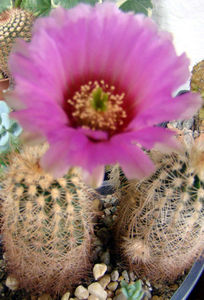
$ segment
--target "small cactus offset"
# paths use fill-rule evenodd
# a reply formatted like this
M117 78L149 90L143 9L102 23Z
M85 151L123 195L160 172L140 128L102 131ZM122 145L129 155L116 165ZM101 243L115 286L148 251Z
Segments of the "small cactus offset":
M159 280L174 281L184 270L189 268L197 258L201 257L204 247L204 156L203 151L204 147L204 143L200 137L196 144L182 154L163 154L152 151L152 157L156 164L157 170L153 175L141 181L132 181L125 187L123 187L116 226L116 240L123 256L128 262L131 268L139 275L143 275L154 281Z
M93 227L92 218L94 214L92 203L97 194L91 189L84 184L75 168L62 178L55 179L50 175L41 169L39 165L39 160L46 147L27 147L20 153L13 153L10 158L10 162L6 173L1 184L0 198L3 199L2 206L2 236L8 270L9 274L19 280L20 286L33 293L39 293L46 292L50 294L60 294L66 291L67 289L72 290L75 284L78 284L82 278L86 277L88 268L90 265L91 238L93 237Z
M141 300L143 298L144 292L142 288L142 284L141 280L137 280L135 283L129 284L124 281L121 282L121 288L123 293L127 300Z
M33 24L34 18L33 14L31 12L17 8L12 8L14 9L10 9L3 11L0 15L0 69L4 74L5 76L9 76L8 63L8 58L13 45L16 39L17 38L21 38L25 40L25 41L29 41L31 38L31 29Z

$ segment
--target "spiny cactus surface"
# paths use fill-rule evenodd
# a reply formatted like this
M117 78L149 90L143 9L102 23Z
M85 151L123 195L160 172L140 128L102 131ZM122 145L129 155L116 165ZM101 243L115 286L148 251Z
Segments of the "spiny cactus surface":
M204 100L204 60L202 60L202 61L195 65L193 68L191 80L190 87L191 85L191 90L195 92L199 92ZM203 105L199 112L199 118L200 120L204 120L204 103L203 101Z
M123 255L128 262L131 268L135 270L138 274L143 275L153 280L167 280L172 281L182 273L186 269L190 267L196 258L200 257L204 248L204 180L203 173L204 169L203 156L203 151L193 147L189 153L188 149L183 155L175 154L168 155L160 154L155 152L152 156L156 164L157 168L156 172L148 178L141 181L132 181L127 185L122 187L121 198L116 227L116 239Z
M202 61L195 65L193 68L191 82L191 88L193 91L200 92L204 97L204 60L202 60Z
M92 206L93 197L96 197L96 193L84 185L75 169L66 176L62 178L55 179L40 168L39 162L42 152L37 146L30 148L26 148L19 154L15 154L11 157L7 172L2 183L2 190L0 190L0 198L3 199L2 206L3 222L2 233L6 259L9 273L15 277L20 281L20 286L34 293L47 292L51 294L60 294L64 292L68 289L73 289L74 285L79 283L81 279L87 275L87 269L90 263L90 247L93 230L92 218L94 213Z
M12 8L14 9L10 9L3 11L0 15L0 69L4 74L5 75L9 76L8 63L8 58L13 45L16 39L17 38L21 38L27 41L31 40L31 29L34 19L34 17L31 12L20 9L18 9Z

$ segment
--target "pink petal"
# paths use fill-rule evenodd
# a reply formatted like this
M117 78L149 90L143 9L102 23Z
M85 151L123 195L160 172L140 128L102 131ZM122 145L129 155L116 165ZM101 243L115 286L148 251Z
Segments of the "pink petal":
M153 102L152 107L147 107L144 111L139 113L131 123L129 124L128 129L141 128L145 126L149 126L163 122L168 121L175 120L180 119L178 120L188 119L194 115L198 110L201 106L202 100L199 94L189 92L171 99L165 99L156 105Z
M50 145L49 149L41 159L41 166L47 171L51 173L56 177L60 177L66 173L70 167L77 166L82 166L77 161L78 158L83 160L83 145L87 142L87 138L82 134L76 130L66 127L65 127L60 130L54 131L49 133L47 138Z
M150 159L137 146L132 144L122 135L116 136L109 141L99 142L93 142L91 141L79 131L71 129L66 129L53 133L49 138L50 147L49 149L41 160L41 166L56 176L60 176L71 167L76 166L81 167L91 174L99 169L106 164L111 164L120 163L127 176L131 178L135 177L140 178L149 174L153 171L154 167Z
M181 146L178 140L175 136L175 132L171 130L159 127L148 127L141 129L134 132L126 133L124 133L124 138L126 138L127 142L135 144L138 143L144 147L145 148L149 150L156 147L159 149L165 147L166 151L169 152L176 151L180 151L181 147Z
M87 170L82 171L83 179L86 184L93 187L93 188L97 188L101 186L104 178L104 170L105 170L104 166L98 166L94 168L94 170L90 173L86 171Z
M37 109L36 107L18 111L11 112L10 114L11 118L18 120L20 124L24 127L29 131L33 131L38 130L36 131L41 131L46 135L53 130L60 130L60 128L64 126L69 124L69 122L66 115L62 109L54 103L49 105L49 106L42 102L41 102L37 105Z

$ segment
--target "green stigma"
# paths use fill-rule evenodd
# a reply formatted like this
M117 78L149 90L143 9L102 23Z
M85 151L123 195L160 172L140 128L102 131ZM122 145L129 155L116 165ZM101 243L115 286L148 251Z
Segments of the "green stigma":
M92 95L92 99L91 104L94 109L94 110L98 111L102 111L103 112L107 110L108 94L104 92L103 91L101 87L99 87L93 91Z

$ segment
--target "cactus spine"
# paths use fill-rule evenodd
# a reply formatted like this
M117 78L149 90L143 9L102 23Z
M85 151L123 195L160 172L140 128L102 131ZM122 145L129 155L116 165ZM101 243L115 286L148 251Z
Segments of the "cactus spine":
M26 148L19 154L15 154L11 157L9 166L2 183L3 188L0 192L0 196L3 201L2 206L3 222L2 233L6 259L9 273L20 281L20 286L34 293L38 293L47 292L51 294L60 294L64 292L68 289L72 290L75 284L79 283L81 278L85 278L90 261L90 246L93 230L92 217L94 213L92 206L93 199L96 195L96 193L84 185L75 169L66 176L62 178L55 179L50 175L42 170L38 163L43 151L38 147Z
M17 37L18 38L22 38L26 41L29 41L31 38L31 29L34 19L34 17L32 13L21 9L13 8L14 9L10 9L3 11L0 15L0 70L5 74L3 75L9 76L8 63L8 58L13 45Z
M186 269L190 267L195 260L201 255L204 247L204 168L203 141L200 149L199 143L190 150L186 149L186 152L182 155L177 154L165 155L157 153L151 153L158 169L153 175L141 181L132 181L127 185L122 187L121 198L116 227L116 239L123 255L128 262L131 268L135 270L139 275L144 275L153 280L167 280L172 281Z

